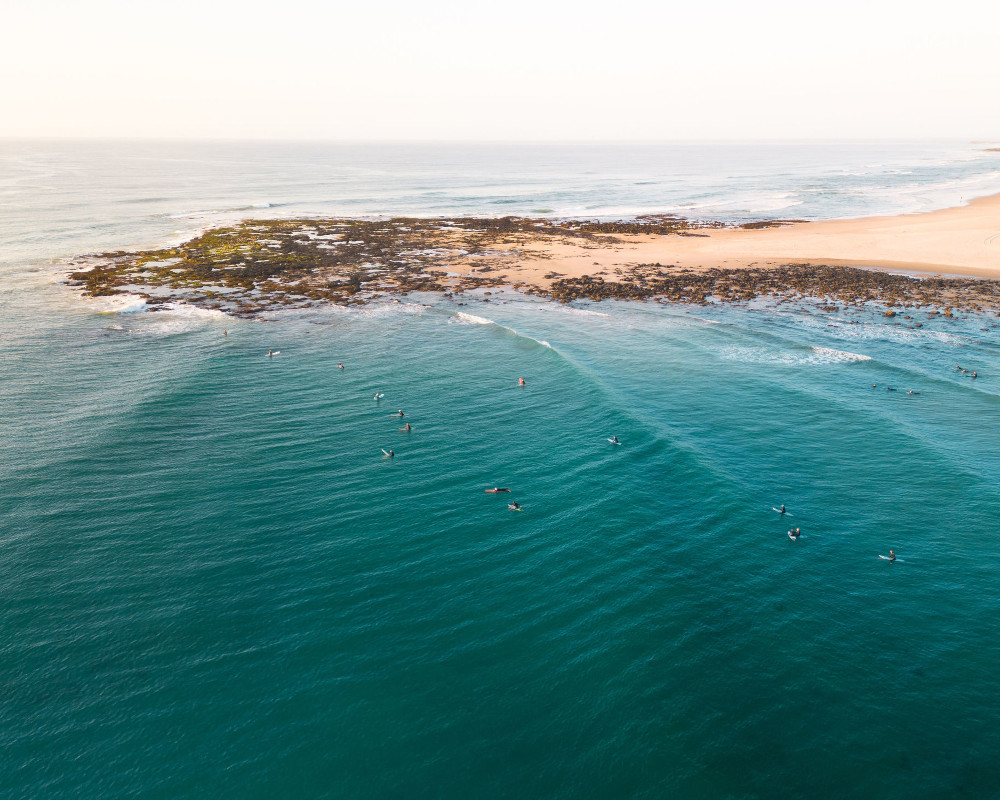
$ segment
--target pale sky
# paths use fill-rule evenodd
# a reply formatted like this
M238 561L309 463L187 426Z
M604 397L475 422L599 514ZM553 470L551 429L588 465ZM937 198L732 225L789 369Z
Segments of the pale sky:
M361 140L621 140L823 138L925 138L1000 139L1000 0L928 2L838 0L834 3L731 0L672 2L560 2L505 0L477 5L442 1L326 3L303 0L175 0L153 4L135 0L0 0L0 137L250 138Z

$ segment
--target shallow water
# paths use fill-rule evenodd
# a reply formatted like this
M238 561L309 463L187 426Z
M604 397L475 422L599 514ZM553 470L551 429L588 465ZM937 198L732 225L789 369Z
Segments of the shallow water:
M391 796L888 797L988 796L996 790L998 630L1000 422L1000 361L994 317L885 319L876 309L828 315L808 306L706 308L608 302L573 308L511 296L463 305L423 295L366 309L284 313L254 323L183 308L150 314L129 301L81 300L59 284L56 266L18 257L5 273L0 321L3 416L0 585L4 587L0 796ZM66 236L38 246L50 255L160 236L156 220L120 222L107 237L65 216ZM510 496L483 493L496 484L513 488ZM956 363L981 374L975 381L955 370ZM892 547L903 563L880 561Z

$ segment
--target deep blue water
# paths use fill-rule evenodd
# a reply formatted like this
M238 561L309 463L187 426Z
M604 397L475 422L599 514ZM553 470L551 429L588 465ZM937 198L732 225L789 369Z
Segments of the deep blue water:
M208 185L228 163L189 149L188 173L173 172L163 152L144 151L159 172L122 179L104 153L36 152L37 181L8 165L2 289L0 579L5 601L0 624L0 797L662 797L693 798L993 796L998 790L999 544L1000 352L994 315L887 320L876 309L830 315L808 306L702 308L619 303L567 307L509 295L463 306L425 295L366 309L282 313L252 323L181 308L152 314L127 301L81 300L61 284L60 254L148 243L232 213L234 189ZM273 178L298 151L276 148L250 159L267 199L285 191ZM625 202L592 152L552 184L567 185L588 165L616 204ZM449 180L421 161L425 191L454 192ZM312 184L293 213L326 210L308 196L337 193ZM184 216L218 201L218 216ZM175 208L186 185L191 206Z

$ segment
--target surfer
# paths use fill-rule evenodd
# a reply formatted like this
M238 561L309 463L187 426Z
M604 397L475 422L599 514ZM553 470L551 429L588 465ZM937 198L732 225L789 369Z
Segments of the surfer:
M224 330L223 333L224 336L227 336L228 334L227 330Z
M521 508L520 504L516 502L513 502L508 505L509 510L521 510Z
M378 392L376 392L373 399L377 400L381 398L382 396L382 394Z
M779 513L783 515L784 514L786 513L786 508L784 504L782 504L780 508L780 509Z
M895 391L895 389L893 387L887 386L886 389L887 392Z
M524 378L519 376L518 381L519 386L525 386L526 384Z
M508 488L502 488L495 487L492 489L488 489L484 491L487 493L509 493L511 490Z
M873 389L876 388L876 384L877 383L873 382L872 387Z
M890 549L889 563L893 563L896 559L896 554L895 556L894 550Z
M977 378L978 373L975 371L974 370L971 377L974 379Z
M407 422L404 428L400 429L400 431L405 431L410 433L411 429L410 423Z
M273 357L273 353L270 349L268 352L268 358Z
M613 444L620 444L620 443L616 435L613 435L611 440Z
M338 368L342 370L344 369L344 367L342 363L340 362L338 362Z
M400 409L398 412L397 416L401 418L404 416L404 412Z

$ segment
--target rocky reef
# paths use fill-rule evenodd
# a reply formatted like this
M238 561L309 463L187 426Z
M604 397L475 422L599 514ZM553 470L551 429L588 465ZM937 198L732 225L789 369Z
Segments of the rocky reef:
M744 302L763 296L776 297L779 302L806 297L827 300L823 310L836 311L840 305L885 304L887 316L896 316L891 307L936 306L947 316L954 309L969 311L993 310L1000 306L1000 281L965 278L918 277L853 267L789 264L773 267L694 270L648 263L618 272L613 282L600 277L563 278L553 282L548 294L564 303L577 299L658 299L685 303Z
M152 307L178 301L246 317L281 308L307 307L327 303L350 305L416 292L435 292L450 296L477 289L487 294L505 287L562 301L618 299L671 301L688 303L745 302L765 295L782 302L801 297L820 298L829 312L850 304L879 303L891 307L934 306L947 315L954 309L978 311L1000 307L1000 282L967 278L915 277L852 267L794 264L754 267L695 269L659 264L628 265L592 276L564 277L550 271L544 282L526 283L516 270L521 261L549 259L552 244L570 244L583 249L615 248L633 236L698 236L704 226L671 216L649 216L621 222L567 221L513 217L436 219L398 218L383 220L345 219L252 220L206 232L182 244L157 250L106 253L76 258L67 283L94 297L128 292L143 296ZM760 227L783 223L763 222L742 227Z
M529 253L532 244L555 240L612 243L615 234L654 233L679 233L691 227L685 221L669 217L648 217L632 222L560 222L538 219L508 217L500 218L415 219L401 218L386 220L337 219L257 220L211 230L177 247L138 252L118 252L93 255L76 260L68 282L92 297L127 292L142 295L153 305L181 301L246 317L279 307L304 307L321 301L342 304L364 303L386 295L402 295L416 291L452 292L507 284L503 269Z

